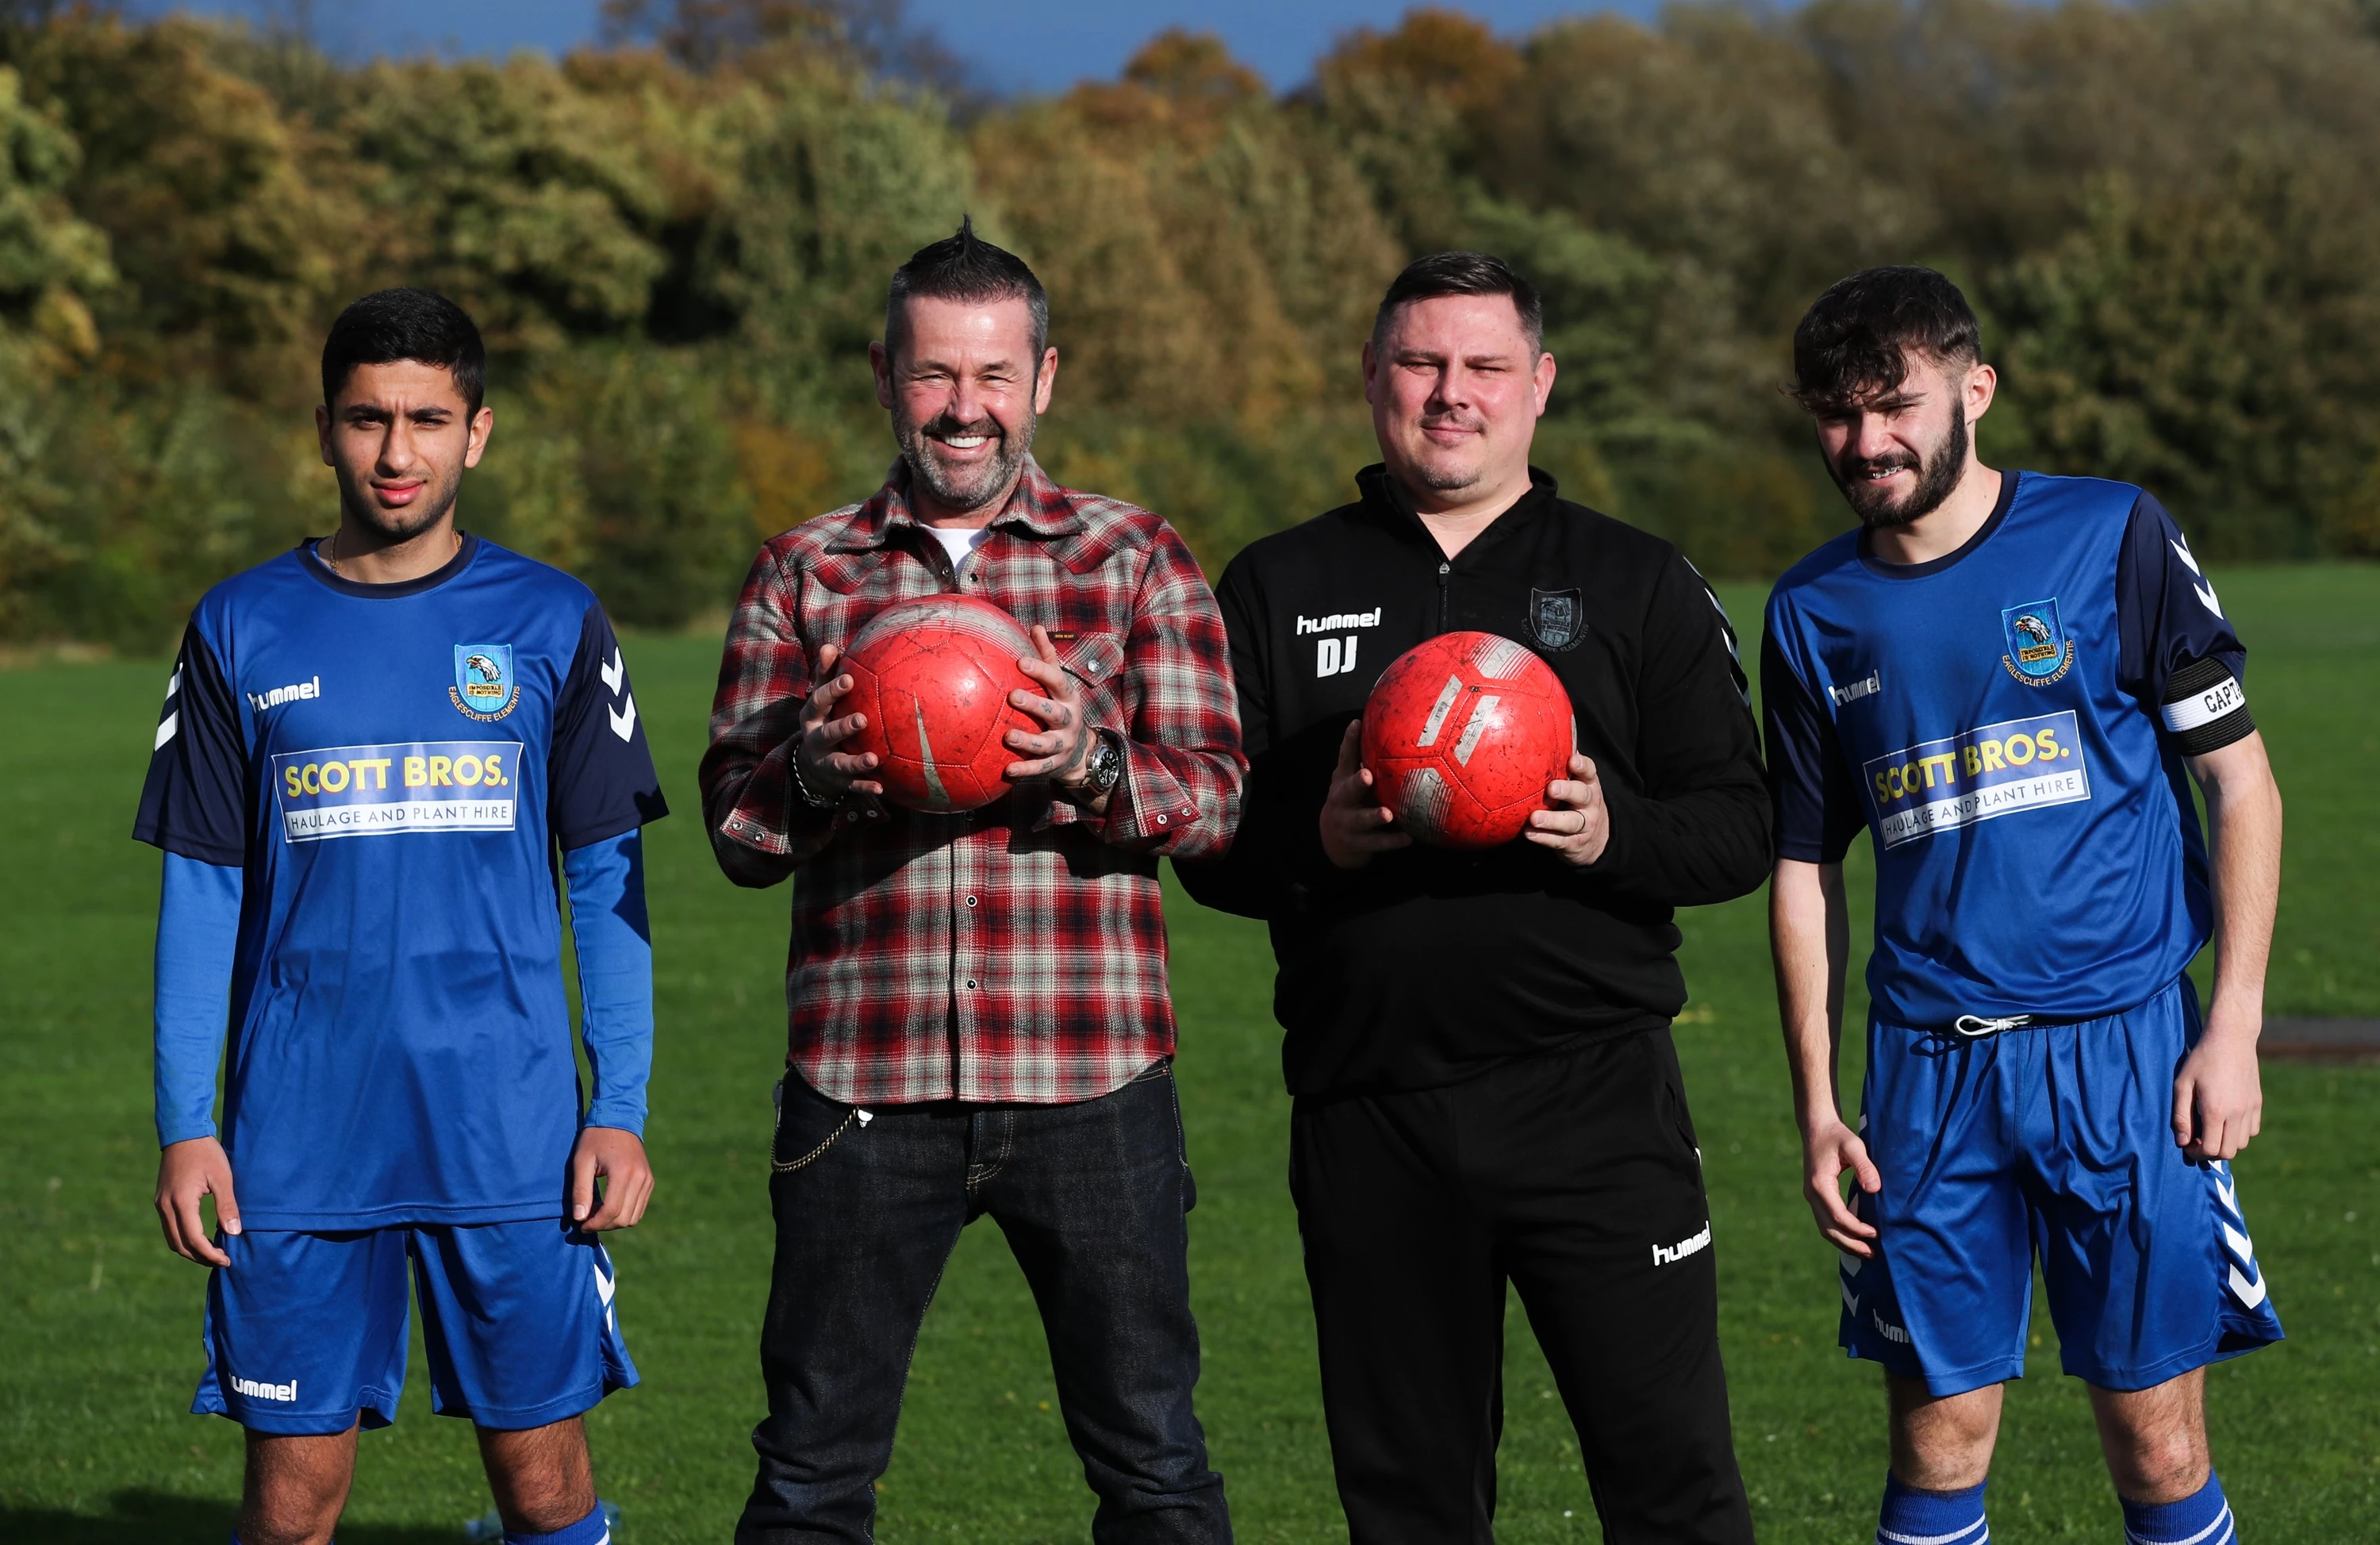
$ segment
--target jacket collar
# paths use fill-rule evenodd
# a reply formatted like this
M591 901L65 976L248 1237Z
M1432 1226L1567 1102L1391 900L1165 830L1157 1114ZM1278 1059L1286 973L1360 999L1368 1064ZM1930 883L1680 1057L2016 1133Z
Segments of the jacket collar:
M1439 552L1437 541L1418 515L1409 490L1379 462L1361 469L1355 476L1365 509L1400 535L1422 542L1433 554ZM1465 554L1530 523L1555 503L1560 486L1551 475L1532 465L1528 470L1532 486L1464 548Z
M1070 492L1054 482L1028 453L1020 479L1006 504L990 523L993 528L1011 528L1042 540L1081 533L1087 524ZM883 486L846 519L844 530L829 545L837 552L866 552L889 546L898 528L924 529L910 508L911 470L905 459L895 457Z

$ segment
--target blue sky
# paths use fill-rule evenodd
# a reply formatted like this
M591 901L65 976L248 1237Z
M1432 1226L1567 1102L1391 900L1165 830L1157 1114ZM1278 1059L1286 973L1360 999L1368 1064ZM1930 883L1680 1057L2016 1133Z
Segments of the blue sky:
M1084 78L1112 77L1137 45L1170 25L1220 32L1234 52L1283 89L1304 80L1311 62L1339 33L1359 25L1392 26L1406 7L1403 0L1014 0L990 7L975 0L909 0L912 22L936 30L946 46L971 63L983 84L996 91L1058 91ZM325 45L346 56L443 52L501 55L521 47L558 52L594 37L599 0L320 0L313 7L316 30ZM1508 33L1521 33L1560 15L1606 8L1649 16L1656 0L1616 0L1609 5L1566 0L1473 0L1460 6ZM287 15L288 6L274 0L185 0L179 8L208 12ZM153 12L177 7L169 0L148 0L133 8Z

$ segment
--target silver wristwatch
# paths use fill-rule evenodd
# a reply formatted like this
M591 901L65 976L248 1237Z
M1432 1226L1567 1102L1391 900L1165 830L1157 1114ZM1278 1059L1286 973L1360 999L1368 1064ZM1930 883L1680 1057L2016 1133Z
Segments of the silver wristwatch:
M1110 794L1120 781L1124 766L1124 759L1119 737L1111 730L1099 729L1094 732L1096 744L1087 758L1081 795L1085 802L1094 801Z

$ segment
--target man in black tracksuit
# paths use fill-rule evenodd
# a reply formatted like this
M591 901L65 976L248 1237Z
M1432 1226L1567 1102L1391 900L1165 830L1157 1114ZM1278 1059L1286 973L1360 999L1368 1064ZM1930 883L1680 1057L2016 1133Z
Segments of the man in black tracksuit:
M1754 890L1769 862L1768 808L1731 633L1703 580L1670 544L1559 497L1551 479L1526 467L1527 440L1553 380L1532 292L1497 259L1446 253L1416 262L1390 290L1365 366L1386 463L1358 474L1361 500L1249 546L1218 588L1231 639L1250 771L1243 827L1227 858L1177 869L1195 897L1270 923L1293 1124L1292 1178L1317 1318L1324 1393L1341 1496L1357 1545L1490 1540L1506 1283L1516 1284L1578 1431L1596 1504L1610 1543L1751 1540L1748 1509L1730 1445L1706 1198L1669 1023L1685 1001L1672 907L1719 902ZM1354 724L1380 672L1415 643L1453 629L1490 632L1526 643L1552 666L1571 696L1581 752L1523 841L1477 854L1407 846L1357 766Z

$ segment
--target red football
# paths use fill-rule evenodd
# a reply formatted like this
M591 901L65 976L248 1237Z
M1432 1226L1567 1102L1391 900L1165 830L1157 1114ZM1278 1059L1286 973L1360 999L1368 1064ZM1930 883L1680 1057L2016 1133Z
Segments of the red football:
M1540 657L1518 642L1486 632L1451 632L1425 641L1391 663L1372 689L1363 715L1362 760L1373 774L1378 797L1414 837L1435 846L1481 849L1512 841L1523 832L1531 812L1545 808L1546 785L1563 776L1575 742L1572 705L1557 675Z
M1029 635L1012 616L988 602L952 593L896 604L876 614L856 635L840 664L855 684L834 712L865 714L867 725L842 747L849 752L874 752L880 763L868 776L880 783L890 802L929 813L968 810L989 804L1009 791L1002 771L1021 757L1004 744L1004 733L1013 726L1038 733L1042 726L1006 700L1014 688L1042 695L1043 689L1022 673L1017 662L1034 655Z

